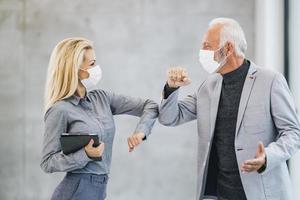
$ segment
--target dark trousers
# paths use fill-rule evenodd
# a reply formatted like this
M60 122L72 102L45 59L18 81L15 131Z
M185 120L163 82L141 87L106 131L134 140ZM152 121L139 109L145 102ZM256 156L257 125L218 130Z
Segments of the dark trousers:
M67 173L63 180L60 183L56 188L52 196L51 200L104 200L106 196L106 189L108 178L108 176L106 175L83 174Z

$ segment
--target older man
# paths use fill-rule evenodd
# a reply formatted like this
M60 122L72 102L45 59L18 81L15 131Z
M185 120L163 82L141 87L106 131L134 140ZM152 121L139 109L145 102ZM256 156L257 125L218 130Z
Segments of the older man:
M196 119L198 127L198 169L197 200L209 198L224 200L293 200L289 175L286 162L296 151L300 145L300 129L295 107L286 81L281 74L257 66L251 61L244 59L247 45L243 30L235 20L226 18L213 19L204 37L199 55L199 59L203 67L211 74L200 86L196 93L178 101L179 86L189 85L190 81L186 70L180 67L169 69L167 83L164 88L163 99L160 108L159 122L167 126L176 126Z

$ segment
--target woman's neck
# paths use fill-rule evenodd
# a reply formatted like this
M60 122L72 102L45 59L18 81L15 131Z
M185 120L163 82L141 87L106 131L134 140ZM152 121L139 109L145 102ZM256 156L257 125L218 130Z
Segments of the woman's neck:
M78 83L78 86L76 92L77 95L82 98L86 95L86 90L84 86L80 83Z

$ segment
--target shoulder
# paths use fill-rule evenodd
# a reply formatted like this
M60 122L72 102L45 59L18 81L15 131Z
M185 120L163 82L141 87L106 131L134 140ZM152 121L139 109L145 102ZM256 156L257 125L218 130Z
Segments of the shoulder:
M285 83L286 81L286 80L283 74L273 69L268 68L266 67L262 67L255 65L256 71L256 75L257 77L265 82L270 82L273 86L274 82L280 82Z
M54 104L48 109L44 115L44 120L45 120L50 117L58 117L65 116L70 105L69 104L69 103L63 100L61 100L59 101Z
M87 97L94 101L110 101L110 98L114 95L112 94L114 93L110 92L100 89L96 89L98 90L94 90L90 91L87 95L89 96Z
M279 78L284 76L279 72L273 69L268 68L266 67L262 67L257 65L253 63L250 63L255 67L256 71L256 76L260 77L265 80L269 80L273 81L275 78Z

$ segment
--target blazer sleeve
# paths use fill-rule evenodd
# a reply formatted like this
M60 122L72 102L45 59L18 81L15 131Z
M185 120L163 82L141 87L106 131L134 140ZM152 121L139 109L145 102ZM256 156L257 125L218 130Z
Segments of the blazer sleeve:
M109 92L105 92L108 97L111 110L113 115L118 115L125 114L139 117L140 119L136 127L135 132L135 133L139 132L143 132L146 136L147 137L143 139L146 139L151 133L151 131L154 125L158 115L158 105L153 100L147 99L145 100L140 98L132 97L126 95L122 95Z
M187 97L182 100L179 101L178 98L179 93L179 89L177 89L170 94L167 99L162 99L161 104L159 108L159 122L164 125L167 126L176 126L196 119L197 115L196 102L197 104L196 95L196 94L192 95L188 95Z
M271 143L265 148L266 152L267 161L266 168L263 173L266 173L271 170L275 167L287 161L300 147L300 131L299 120L297 114L295 105L290 91L287 83L283 75L278 73L275 77L272 84L271 91L271 100L270 98L271 106L271 115L278 133L276 141Z

